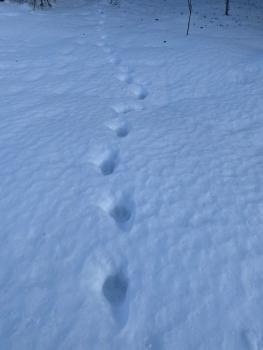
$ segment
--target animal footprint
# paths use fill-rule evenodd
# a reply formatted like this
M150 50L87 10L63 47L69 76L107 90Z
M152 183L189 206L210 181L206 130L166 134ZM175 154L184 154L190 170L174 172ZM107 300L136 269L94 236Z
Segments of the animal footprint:
M119 153L118 149L114 148L110 148L103 151L99 151L92 153L94 154L90 157L90 161L98 167L103 175L109 175L113 173L114 172L119 160Z
M129 311L129 304L127 298L128 289L129 285L129 282L126 276L121 272L116 273L108 276L105 280L102 287L102 292L104 297L111 306L112 313L115 320L119 325L122 329L124 327L128 319Z
M102 288L104 297L105 297L108 302L113 306L122 304L125 300L128 288L128 280L121 274L123 273L118 272L118 273L108 276L105 281Z
M126 203L117 203L112 209L110 212L110 214L116 222L116 223L121 224L125 223L130 220L132 214L129 207L124 204Z
M129 90L130 94L134 95L136 98L141 100L146 98L148 94L147 90L143 87L140 85L136 84L132 84L129 88Z
M135 207L133 199L129 193L124 192L122 193L116 193L113 197L109 197L101 203L101 207L114 221L119 228L123 231L127 231L131 229L133 222L135 214Z
M109 128L115 132L117 137L123 138L127 136L128 135L130 131L130 127L128 123L124 120L120 119L116 119L106 124L108 128Z
M111 150L107 152L106 152L104 156L104 159L101 161L100 168L103 175L109 175L113 173L117 165L118 161L118 152L116 151Z

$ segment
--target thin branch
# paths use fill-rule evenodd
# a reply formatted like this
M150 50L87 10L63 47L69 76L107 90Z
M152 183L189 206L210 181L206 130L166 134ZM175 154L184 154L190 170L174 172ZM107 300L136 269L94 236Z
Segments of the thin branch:
M188 37L190 28L192 13L192 0L188 0L189 16L188 21L187 32L186 34Z
M225 0L225 15L228 16L229 14L229 4L230 0Z

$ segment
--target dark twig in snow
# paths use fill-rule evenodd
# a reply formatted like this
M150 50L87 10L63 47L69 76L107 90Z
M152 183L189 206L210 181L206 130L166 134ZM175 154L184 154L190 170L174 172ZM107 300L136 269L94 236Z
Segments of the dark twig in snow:
M230 0L225 0L225 15L228 16L229 14L229 6Z
M192 0L188 0L189 15L188 22L187 32L186 34L188 37L189 33L191 20L192 12Z

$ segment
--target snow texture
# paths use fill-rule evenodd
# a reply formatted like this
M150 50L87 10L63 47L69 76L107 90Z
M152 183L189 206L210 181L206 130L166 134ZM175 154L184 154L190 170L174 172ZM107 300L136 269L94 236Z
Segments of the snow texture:
M263 136L263 40L263 8L260 0L232 2L230 17L223 16L223 3L215 0L195 2L190 36L186 37L187 12L186 1L160 0L122 0L113 6L102 0L58 0L53 8L34 11L28 5L0 2L0 79L1 83L0 152L0 265L0 350L263 350L263 344Z

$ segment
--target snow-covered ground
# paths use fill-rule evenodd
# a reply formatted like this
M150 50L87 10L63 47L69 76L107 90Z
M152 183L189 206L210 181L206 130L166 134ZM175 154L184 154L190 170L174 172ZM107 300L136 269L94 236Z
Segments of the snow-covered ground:
M186 1L162 0L121 0L121 6L111 6L104 0L59 0L52 10L33 11L27 6L5 2L0 4L0 80L1 84L0 141L0 350L263 350L263 172L263 6L259 0L234 2L230 17L223 17L223 2L212 0L195 2L190 37L185 36L187 17Z

